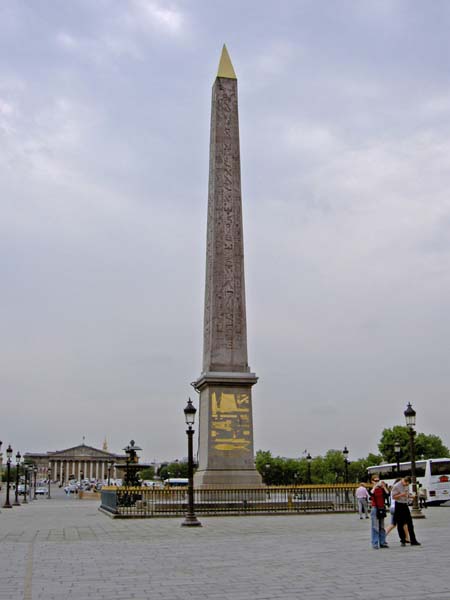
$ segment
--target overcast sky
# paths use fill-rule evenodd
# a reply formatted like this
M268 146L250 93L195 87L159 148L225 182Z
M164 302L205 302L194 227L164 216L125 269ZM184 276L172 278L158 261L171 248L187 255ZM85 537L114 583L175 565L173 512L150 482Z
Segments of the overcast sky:
M0 438L22 452L62 449L82 442L100 448L105 436L112 451L120 451L133 437L149 459L171 459L187 455L183 409L189 395L198 400L190 384L201 372L211 88L225 41L239 81L239 93L249 360L260 381L253 389L255 449L270 449L275 455L300 456L306 448L314 455L348 446L351 460L376 450L382 429L404 423L403 412L409 400L417 411L418 431L437 434L450 444L450 168L450 3L445 0L288 0L280 1L148 0L6 0L0 3L0 381L1 403Z

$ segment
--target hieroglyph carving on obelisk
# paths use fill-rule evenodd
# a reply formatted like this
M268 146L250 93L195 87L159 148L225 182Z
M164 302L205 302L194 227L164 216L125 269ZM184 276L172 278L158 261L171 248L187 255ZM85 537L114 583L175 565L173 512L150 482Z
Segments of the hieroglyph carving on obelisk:
M261 485L261 479L254 466L252 407L251 388L257 381L255 374L250 372L247 356L247 344L241 188L237 80L227 49L224 45L212 94L206 266L203 371L195 386L200 393L199 442L199 465L195 478L196 487L250 487Z

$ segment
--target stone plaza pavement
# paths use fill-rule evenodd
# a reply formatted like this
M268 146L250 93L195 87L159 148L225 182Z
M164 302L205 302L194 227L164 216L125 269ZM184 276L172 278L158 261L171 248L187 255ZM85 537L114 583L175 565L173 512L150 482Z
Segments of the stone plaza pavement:
M159 599L164 600L328 600L370 600L379 598L450 600L449 554L450 542L450 508L443 507L426 509L427 519L415 522L418 539L423 543L422 547L401 547L395 531L388 538L391 548L384 550L372 550L369 541L369 520L359 520L355 514L202 518L203 528L181 528L179 519L114 520L98 512L98 502L61 497L53 499L40 498L30 504L10 509L0 509L0 600L58 600L62 599L135 600Z

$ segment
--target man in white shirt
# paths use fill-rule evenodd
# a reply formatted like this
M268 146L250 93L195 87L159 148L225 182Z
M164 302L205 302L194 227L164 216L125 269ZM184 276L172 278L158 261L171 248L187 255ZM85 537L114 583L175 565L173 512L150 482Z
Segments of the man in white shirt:
M420 546L421 544L416 540L412 518L409 510L408 501L410 496L409 491L410 477L404 477L392 486L392 497L395 501L395 519L399 536L403 547L406 546L406 541L405 537L404 524L406 524L408 528L411 546Z
M359 518L363 520L363 512L367 520L369 518L368 509L368 504L369 494L367 489L364 483L360 483L360 485L355 492L355 496L358 502L358 506Z

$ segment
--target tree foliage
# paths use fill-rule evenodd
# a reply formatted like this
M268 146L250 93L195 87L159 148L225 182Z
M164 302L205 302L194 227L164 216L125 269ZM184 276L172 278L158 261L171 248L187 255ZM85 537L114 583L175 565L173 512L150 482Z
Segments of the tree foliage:
M346 478L345 459L341 450L330 449L322 456L317 456L312 459L309 466L305 457L295 458L273 457L270 451L259 450L256 455L256 467L267 485L279 485L314 484L326 484L343 483ZM400 461L406 462L410 460L410 437L408 428L404 426L395 426L391 429L384 429L379 445L380 454L369 453L367 457L349 461L347 465L348 481L352 483L367 481L367 467L386 462L397 462L394 450L394 441L398 440L401 448ZM450 456L449 451L438 436L418 433L415 440L417 458L437 458Z
M256 455L256 467L263 478L263 482L269 485L324 484L344 483L346 477L345 472L345 459L341 451L332 449L327 451L325 455L312 458L309 466L305 457L295 458L273 457L270 451L259 450ZM347 466L349 482L365 481L367 477L366 472L367 467L381 462L381 457L374 455L370 455L365 459L349 462Z
M165 463L161 465L158 471L158 475L162 481L163 480L171 478L184 478L188 477L188 462L175 461L170 463Z
M154 467L150 466L139 471L139 475L140 479L145 480L153 480L155 475L155 471Z
M398 441L400 445L400 453L399 458L400 462L406 462L410 460L410 435L408 426L400 426L398 425L391 428L384 429L378 446L381 455L382 455L384 462L395 463L397 459L394 448L395 442ZM418 433L415 437L416 458L436 458L449 457L449 450L443 443L440 437L436 435L427 435L423 433Z

